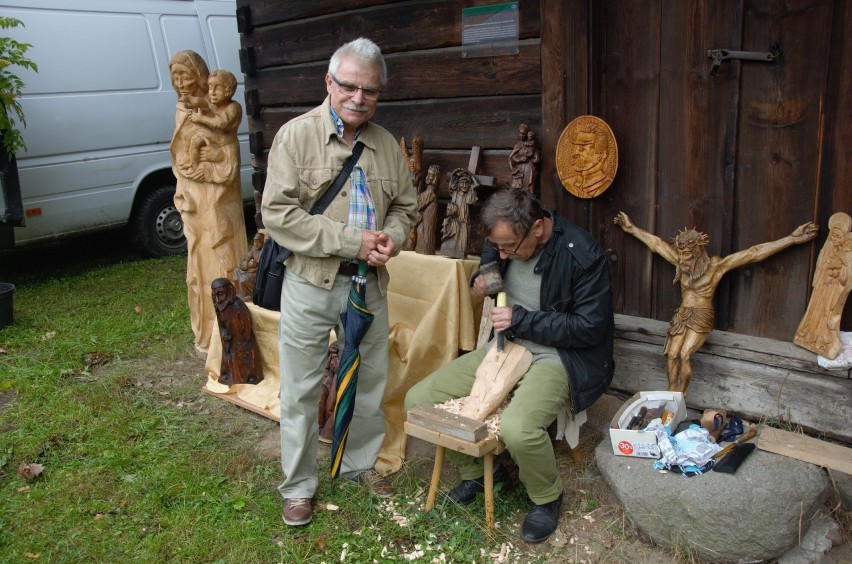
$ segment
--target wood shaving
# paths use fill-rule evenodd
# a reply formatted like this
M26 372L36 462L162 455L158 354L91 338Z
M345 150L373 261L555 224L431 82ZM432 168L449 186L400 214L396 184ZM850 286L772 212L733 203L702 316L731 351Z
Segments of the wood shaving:
M483 421L487 426L489 437L499 437L499 429L503 411L510 401L507 398L502 404ZM471 396L467 396L459 398L452 399L434 406L455 415L460 415L463 411L466 404L469 400Z

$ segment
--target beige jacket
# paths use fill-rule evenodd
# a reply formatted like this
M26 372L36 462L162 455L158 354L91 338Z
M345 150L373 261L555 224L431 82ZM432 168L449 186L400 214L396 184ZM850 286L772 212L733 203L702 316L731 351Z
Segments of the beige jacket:
M330 116L330 101L328 96L322 105L289 121L276 134L268 156L267 176L262 199L262 216L264 225L274 240L294 252L286 262L286 267L316 286L330 289L339 266L340 257L354 258L361 247L361 229L347 224L351 185L345 182L339 194L322 215L310 215L309 211L337 176L351 150L338 135ZM357 139L366 145L357 164L364 170L367 184L375 204L378 229L383 231L394 241L397 254L401 249L417 214L416 200L417 196L398 142L390 133L378 125L368 122ZM384 295L389 278L385 268L378 268L379 289Z

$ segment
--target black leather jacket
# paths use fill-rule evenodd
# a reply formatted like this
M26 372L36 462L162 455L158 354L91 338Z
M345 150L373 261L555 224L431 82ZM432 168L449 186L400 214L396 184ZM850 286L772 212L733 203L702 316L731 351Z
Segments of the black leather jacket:
M535 273L541 273L541 310L530 311L518 305L513 305L512 324L504 333L509 340L516 336L542 344L556 347L570 379L574 413L583 411L594 403L610 385L614 369L613 348L614 325L611 278L606 255L591 234L570 222L549 211L545 213L553 220L552 235L537 259ZM496 247L487 240L481 254L480 265L499 260L502 274L510 267L512 261L508 259L501 261Z

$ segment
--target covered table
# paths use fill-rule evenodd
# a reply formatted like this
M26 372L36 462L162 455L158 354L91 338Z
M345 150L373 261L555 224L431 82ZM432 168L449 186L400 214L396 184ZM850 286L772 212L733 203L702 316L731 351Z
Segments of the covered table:
M476 346L482 303L482 299L469 290L469 279L478 266L478 260L452 259L437 255L422 255L404 250L386 264L391 278L388 291L389 327L389 376L384 400L387 433L375 468L383 474L399 471L405 456L406 436L403 429L403 400L408 389L435 370L458 356L459 351L473 350ZM217 383L221 361L221 341L214 329L205 368L209 375L205 390L226 400L275 420L280 421L279 387L280 383L277 342L279 314L248 303L256 338L260 347L264 381L257 385L241 384L229 388Z

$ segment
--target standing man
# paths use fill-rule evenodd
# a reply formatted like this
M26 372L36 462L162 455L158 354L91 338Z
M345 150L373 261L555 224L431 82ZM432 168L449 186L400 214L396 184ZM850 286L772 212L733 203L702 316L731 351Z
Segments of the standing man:
M511 401L502 413L499 435L519 467L519 477L534 505L523 522L521 537L528 543L544 542L556 528L562 504L563 484L547 429L567 403L575 414L589 407L610 385L614 368L613 351L614 322L611 299L611 280L605 253L590 234L552 212L543 210L537 198L521 188L497 191L482 208L481 219L488 237L481 254L481 264L499 260L509 307L493 307L491 314L494 330L533 353L533 363L512 392ZM431 405L470 394L476 372L490 345L454 360L411 388L406 396L405 410L418 405ZM463 480L447 494L452 501L467 505L484 489L482 460L449 451ZM475 272L472 288L484 296L485 279ZM495 484L509 481L507 471L500 465L494 471Z
M288 260L282 291L279 345L281 372L281 454L285 480L278 489L284 498L283 522L292 526L306 525L312 519L312 500L317 487L318 406L329 334L346 307L348 293L360 259L368 263L366 302L376 317L359 347L361 358L355 408L340 472L345 479L364 479L378 496L391 496L390 484L372 469L385 433L382 400L387 379L388 323L386 292L389 278L384 264L401 249L416 214L416 195L399 144L388 131L371 122L381 92L387 81L386 65L378 45L363 37L341 46L332 56L325 79L328 95L322 105L288 122L277 133L269 153L267 179L262 198L263 222L274 240L294 252ZM313 215L308 213L339 172L357 140L364 143L363 153L349 180L323 214Z

